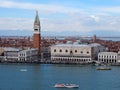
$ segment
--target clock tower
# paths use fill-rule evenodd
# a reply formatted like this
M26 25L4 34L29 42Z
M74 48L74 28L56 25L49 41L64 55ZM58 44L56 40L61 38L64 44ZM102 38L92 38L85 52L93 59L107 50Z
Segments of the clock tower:
M38 51L39 56L41 51L41 49L40 51L41 47L40 49L41 43L40 44L41 40L40 30L41 30L40 22L38 14L38 11L36 11L36 14L34 22L34 28L33 41L33 47L37 49Z

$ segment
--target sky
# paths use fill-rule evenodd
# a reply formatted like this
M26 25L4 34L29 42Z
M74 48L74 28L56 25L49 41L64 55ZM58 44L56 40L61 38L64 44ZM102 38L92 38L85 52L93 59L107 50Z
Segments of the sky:
M120 0L0 0L0 35L12 35L12 32L22 32L26 31L21 35L25 35L29 34L29 33L26 32L31 32L30 33L30 36L32 31L33 33L33 25L36 13L36 10L38 10L41 26L41 33L44 35L61 35L59 36L66 35L72 35L84 36L93 35L95 34L99 36L120 36ZM16 33L16 35L19 35L19 33Z

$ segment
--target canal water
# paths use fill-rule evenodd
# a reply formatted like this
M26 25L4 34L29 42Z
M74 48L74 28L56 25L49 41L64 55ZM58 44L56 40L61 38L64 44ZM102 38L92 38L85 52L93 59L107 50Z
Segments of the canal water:
M104 71L102 71L96 70L96 66L88 65L74 65L50 64L0 64L0 90L120 90L120 66L111 66L112 70ZM78 84L79 86L79 88L58 88L52 87L57 83L69 83Z

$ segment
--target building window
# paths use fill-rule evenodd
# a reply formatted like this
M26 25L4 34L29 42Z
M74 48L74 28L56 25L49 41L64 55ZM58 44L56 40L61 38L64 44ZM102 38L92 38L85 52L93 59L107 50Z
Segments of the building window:
M62 52L61 48L60 51L61 52Z
M114 56L111 57L114 58Z
M87 54L89 54L89 51L87 51Z
M75 53L77 53L77 50L75 50Z
M56 49L54 49L54 52L56 52Z
M81 51L81 55L83 52L84 51Z
M70 55L71 54L74 52L70 51Z
M65 50L65 52L68 52L68 50Z
M33 29L36 31L38 31L38 29Z
M107 57L108 59L108 56Z

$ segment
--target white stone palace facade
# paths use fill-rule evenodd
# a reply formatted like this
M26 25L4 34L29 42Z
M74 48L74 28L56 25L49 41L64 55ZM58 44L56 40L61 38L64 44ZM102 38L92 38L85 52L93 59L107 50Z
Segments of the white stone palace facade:
M119 58L118 53L112 52L102 52L98 54L98 62L103 63L110 64L114 64L120 62L118 60Z
M79 43L75 44L77 43L71 44L72 43L68 44L70 43L66 44L60 44L51 46L51 58L52 62L57 63L82 63L80 64L85 63L90 63L94 60L97 59L97 56L99 52L105 51L105 47L104 47L99 44L93 43L95 44L77 44Z

